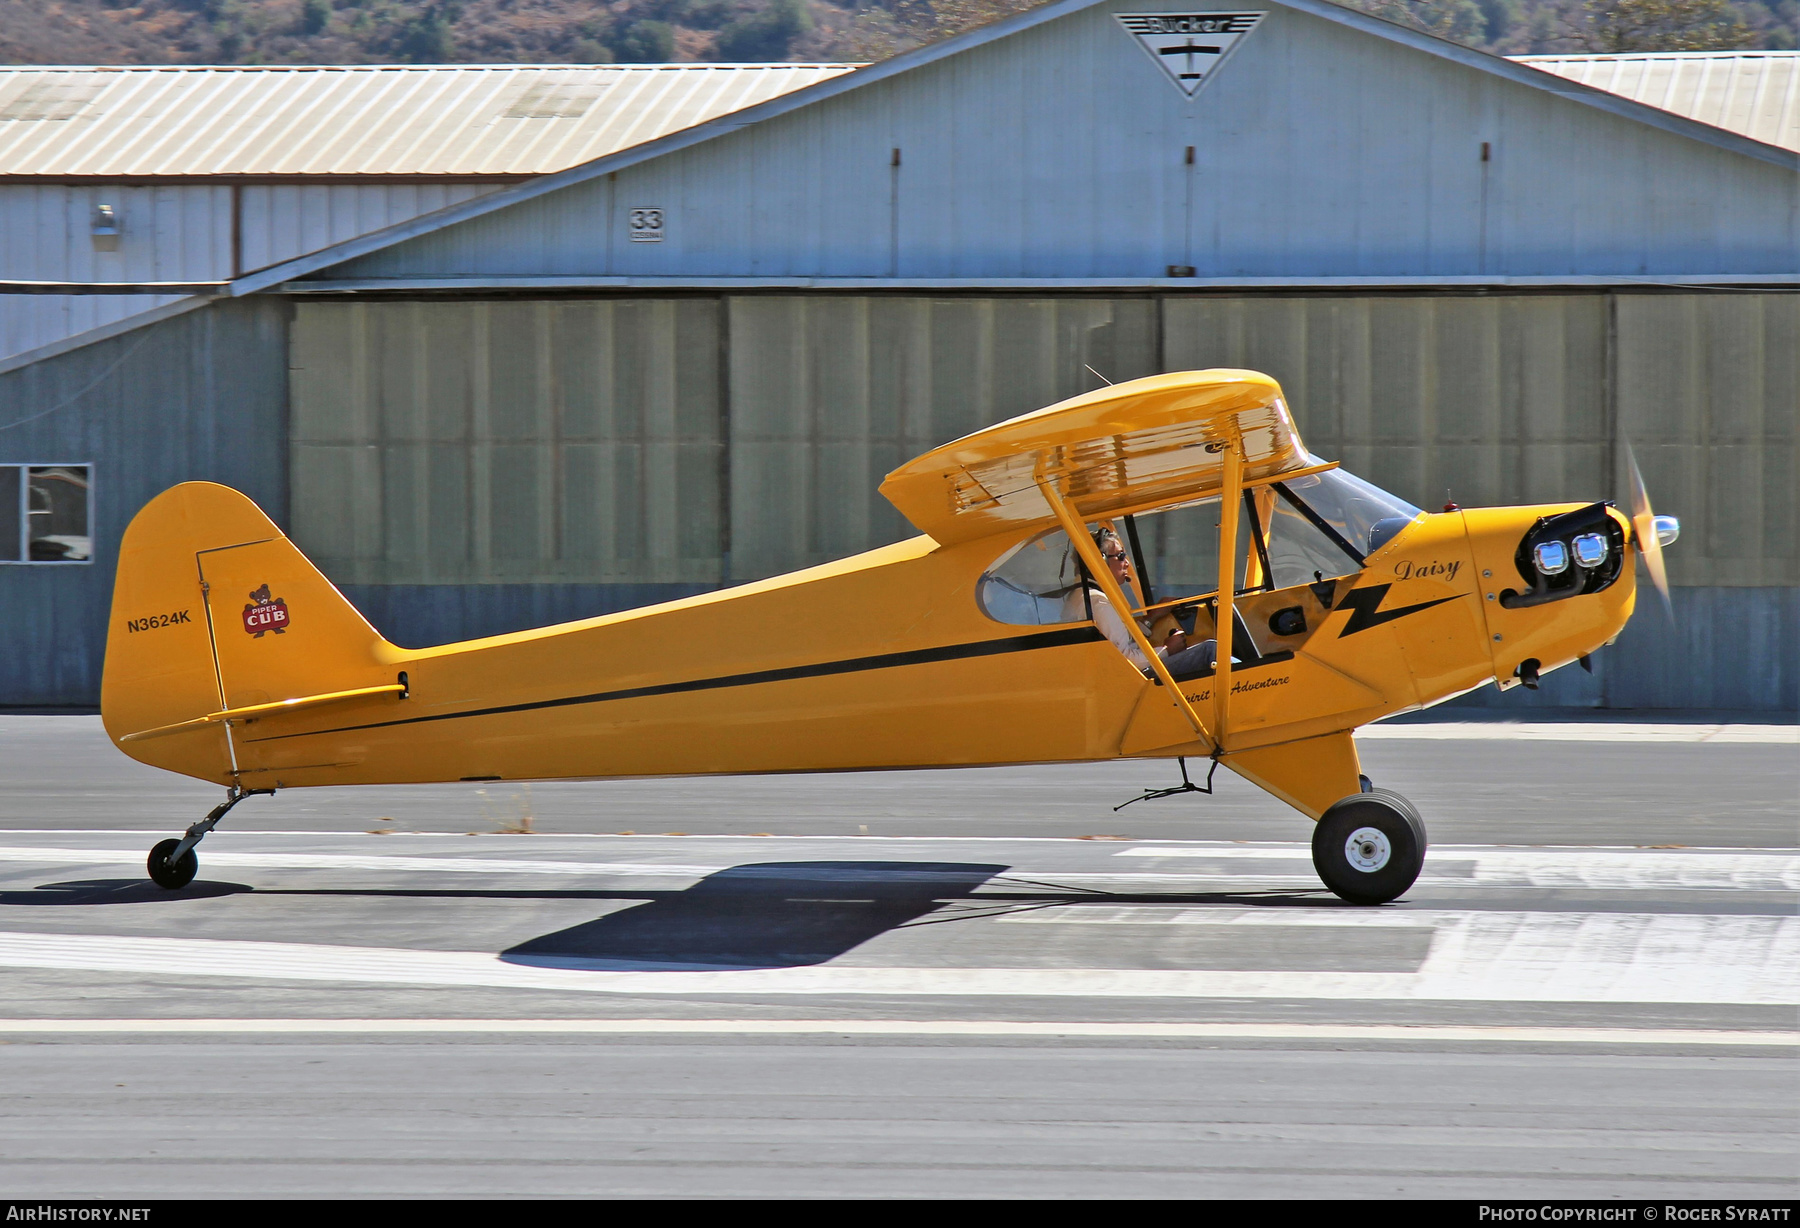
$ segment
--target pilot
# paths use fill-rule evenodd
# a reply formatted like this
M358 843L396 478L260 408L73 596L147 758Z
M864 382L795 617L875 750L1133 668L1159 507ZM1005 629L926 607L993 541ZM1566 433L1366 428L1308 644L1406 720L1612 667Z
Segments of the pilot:
M1153 676L1149 662L1104 593L1091 580L1085 596L1095 626L1130 662L1147 676ZM1170 672L1177 675L1195 673L1213 668L1216 656L1216 640L1210 639L1190 644L1185 633L1178 627L1156 651ZM1102 526L1092 534L1102 556L1122 591L1130 593L1132 586L1130 558L1121 540L1113 530ZM1065 611L1073 621L1083 616L1079 606L1083 594L1079 590L1064 600L1074 606ZM1140 626L1148 636L1150 627L1140 619Z

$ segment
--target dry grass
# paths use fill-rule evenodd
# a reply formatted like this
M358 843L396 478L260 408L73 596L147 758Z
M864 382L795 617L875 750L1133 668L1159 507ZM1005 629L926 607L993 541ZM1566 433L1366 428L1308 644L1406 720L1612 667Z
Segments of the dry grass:
M506 803L496 811L495 804L486 789L476 790L480 799L484 819L495 826L499 834L532 834L535 815L530 793L530 787L527 783L520 793L512 794Z

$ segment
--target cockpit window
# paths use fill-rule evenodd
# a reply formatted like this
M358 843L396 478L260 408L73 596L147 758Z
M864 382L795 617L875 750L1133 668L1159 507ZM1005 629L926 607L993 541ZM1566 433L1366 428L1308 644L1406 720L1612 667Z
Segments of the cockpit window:
M976 597L983 612L997 622L1018 625L1054 625L1085 621L1087 617L1081 597L1082 569L1065 533L1057 529L1027 540L1004 556L982 577Z
M1217 590L1218 566L1219 499L1214 497L1148 514L1101 521L1118 533L1133 558L1134 574L1127 595L1132 604L1208 594ZM999 622L1017 625L1055 625L1085 622L1089 617L1082 591L1085 572L1077 554L1061 529L1039 534L1000 558L983 576L977 590L978 604L987 616ZM1249 514L1240 517L1237 564L1238 588L1242 591L1257 567L1258 549Z
M1129 534L1121 527L1157 601L1212 593L1218 591L1218 546L1220 527L1220 500L1217 496L1136 516ZM1236 587L1241 591L1247 586L1256 555L1249 517L1239 514L1236 554Z
M1244 492L1235 553L1237 593L1280 590L1356 574L1367 557L1423 513L1420 509L1340 469L1255 487ZM1215 496L1157 511L1102 520L1127 546L1133 566L1126 596L1135 609L1209 596L1217 591L1220 499ZM984 614L998 622L1014 625L1062 625L1084 622L1090 617L1083 591L1086 571L1061 529L1041 533L1002 555L980 580L976 598Z
M1282 482L1281 486L1329 526L1363 557L1373 553L1423 513L1421 509L1341 469L1337 469ZM1318 458L1309 456L1309 463L1322 463Z

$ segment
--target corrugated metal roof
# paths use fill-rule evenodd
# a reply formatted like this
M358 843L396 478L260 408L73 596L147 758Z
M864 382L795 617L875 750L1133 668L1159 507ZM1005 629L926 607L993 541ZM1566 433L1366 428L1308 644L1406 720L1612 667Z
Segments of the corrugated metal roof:
M1513 57L1517 62L1601 90L1785 149L1800 150L1800 51L1740 51L1571 55L1542 55Z
M678 65L259 68L255 67L0 67L0 176L427 175L533 175L562 170L843 74L855 64Z

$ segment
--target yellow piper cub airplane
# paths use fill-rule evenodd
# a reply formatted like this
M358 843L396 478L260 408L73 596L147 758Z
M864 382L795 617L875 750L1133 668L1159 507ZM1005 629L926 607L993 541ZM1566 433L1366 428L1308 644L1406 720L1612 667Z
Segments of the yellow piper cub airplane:
M148 857L153 881L178 890L197 874L195 846L239 800L283 788L350 784L608 778L1182 758L1183 785L1146 795L1191 791L1184 757L1208 756L1315 820L1313 858L1324 884L1349 902L1386 903L1410 888L1424 863L1426 832L1413 805L1363 778L1351 733L1359 724L1495 683L1535 687L1541 673L1584 657L1617 636L1635 606L1628 542L1661 588L1661 548L1679 529L1638 494L1632 518L1603 502L1426 513L1306 452L1277 382L1257 372L1223 369L1160 375L1104 388L949 442L892 472L880 489L923 535L837 562L681 601L529 631L414 651L387 643L251 500L221 485L191 481L166 491L137 513L121 544L101 705L109 736L135 760L226 786L226 802Z

